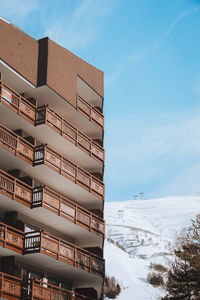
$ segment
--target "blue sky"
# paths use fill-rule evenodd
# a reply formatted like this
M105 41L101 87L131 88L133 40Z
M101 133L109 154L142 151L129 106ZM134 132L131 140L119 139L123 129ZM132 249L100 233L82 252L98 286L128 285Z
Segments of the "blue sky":
M25 31L36 38L48 36L92 64L104 71L105 75L105 106L104 110L106 121L105 135L106 163L105 176L107 201L119 201L130 199L143 191L145 197L156 197L168 195L183 195L200 193L200 1L195 0L64 0L55 1L51 0L0 0L1 7L0 15L20 27Z

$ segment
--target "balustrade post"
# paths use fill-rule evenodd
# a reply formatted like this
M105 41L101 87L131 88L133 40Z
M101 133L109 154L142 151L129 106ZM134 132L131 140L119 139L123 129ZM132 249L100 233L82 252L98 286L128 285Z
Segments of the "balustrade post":
M92 145L93 143L91 138L89 139L90 143L90 156L92 156Z
M58 213L60 217L61 214L61 204L62 202L60 194L59 196L59 212Z
M79 131L80 130L76 129L76 138L75 145L78 146L79 142Z
M62 174L63 168L63 156L60 156L60 174Z
M91 185L92 180L91 179L91 175L89 178L89 190L90 194L92 189L91 188L92 183Z
M15 154L17 157L18 150L19 140L19 136L15 137L16 139L16 145Z
M77 224L78 219L77 221L78 216L77 213L78 209L76 204L75 207L75 222L73 223Z
M60 131L61 129L61 134L63 137L63 126L64 122L63 117L59 117L61 118L61 126Z
M91 122L92 119L92 108L93 107L89 106L90 110L90 117L89 118Z
M57 260L61 259L60 258L60 238L58 241L58 247Z
M16 187L16 178L14 179L13 188L13 192L12 199L14 200L15 199Z
M75 171L75 182L76 184L79 176L78 166L76 166Z
M7 226L5 226L4 229L4 247L6 247L7 243Z
M20 115L21 107L21 96L20 94L18 105L18 115Z

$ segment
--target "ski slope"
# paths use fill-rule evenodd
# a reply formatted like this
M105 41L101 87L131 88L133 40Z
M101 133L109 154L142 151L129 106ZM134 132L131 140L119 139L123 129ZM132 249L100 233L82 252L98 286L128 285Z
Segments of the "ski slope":
M156 288L149 284L147 280L147 274L152 271L149 267L150 263L160 263L166 266L172 259L171 252L176 237L185 231L200 210L200 197L185 196L187 197L179 196L181 197L168 197L156 199L142 200L133 200L122 202L106 202L105 207L106 231L106 237L112 240L110 242L106 240L105 245L106 275L115 277L122 287L122 291L117 300L146 300L159 299L164 293L160 288ZM122 246L124 250L122 250L115 244Z

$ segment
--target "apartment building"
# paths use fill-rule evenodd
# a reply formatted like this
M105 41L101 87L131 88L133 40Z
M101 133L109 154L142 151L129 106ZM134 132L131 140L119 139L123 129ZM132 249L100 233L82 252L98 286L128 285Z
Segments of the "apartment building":
M105 228L103 211L104 207L104 149L103 145L104 133L103 99L104 95L103 73L99 70L48 38L36 40L5 20L0 18L0 180L0 299L85 300L103 299L103 290L105 267L103 252Z

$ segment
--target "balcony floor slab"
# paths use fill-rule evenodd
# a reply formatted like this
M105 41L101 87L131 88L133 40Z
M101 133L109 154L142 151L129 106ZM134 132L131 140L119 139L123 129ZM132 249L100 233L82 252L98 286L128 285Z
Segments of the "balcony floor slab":
M94 124L79 112L78 112L76 108L67 101L64 99L49 87L47 86L44 86L34 89L29 90L31 91L26 92L26 96L31 97L33 97L37 99L39 105L37 106L43 106L41 105L49 104L52 109L62 116L67 120L73 124L80 130L84 132L86 134L91 138L102 139L103 135L103 130Z
M11 199L6 195L0 193L0 203L1 213L7 212L11 210L18 211L19 213L19 219L23 220L26 223L34 225L39 228L46 230L44 231L52 232L61 238L66 239L80 247L98 247L102 248L103 240L100 236L88 231L85 229L54 213L50 211L44 207L40 207L32 209L24 205L17 201Z
M101 292L103 279L102 277L93 273L89 273L86 271L79 268L73 266L65 262L56 259L46 254L40 253L33 253L31 254L27 254L23 256L19 256L18 258L18 262L33 266L39 270L40 270L56 274L61 277L64 277L72 279L76 288L83 287L87 287L92 285L97 291L98 291L99 297Z
M80 205L87 209L102 209L103 200L88 191L64 176L60 174L48 166L44 165L39 165L34 167L30 164L23 160L23 159L16 156L0 145L0 168L6 171L12 169L20 169L29 176L34 178L40 181L44 184L50 187L59 193L62 194Z
M14 111L3 103L0 102L0 120L2 124L7 127L11 130L22 129L25 135L29 136L31 135L41 143L46 143L54 149L59 153L67 157L74 162L78 164L83 168L84 168L89 172L96 172L103 173L103 164L94 158L90 156L85 152L64 137L54 130L49 126L45 124L40 125L36 126L36 127L23 117L19 115Z

